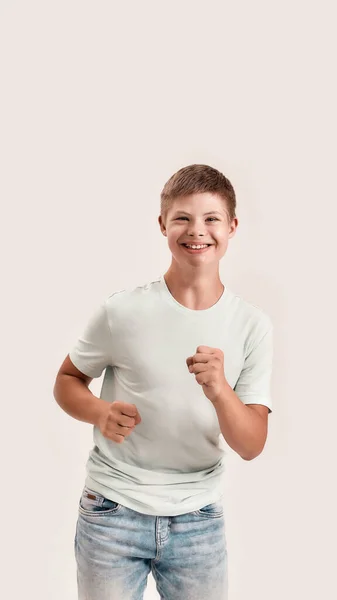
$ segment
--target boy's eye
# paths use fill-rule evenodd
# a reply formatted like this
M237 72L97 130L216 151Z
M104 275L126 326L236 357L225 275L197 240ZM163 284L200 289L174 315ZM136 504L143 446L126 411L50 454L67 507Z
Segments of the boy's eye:
M213 217L209 217L207 220L211 219L214 220L218 220L218 219ZM182 219L187 219L187 217L178 217L177 220Z

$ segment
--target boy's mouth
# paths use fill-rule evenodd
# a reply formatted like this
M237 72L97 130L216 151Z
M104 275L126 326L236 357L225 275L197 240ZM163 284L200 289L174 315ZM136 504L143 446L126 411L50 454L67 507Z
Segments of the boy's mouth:
M207 251L208 249L212 244L206 244L198 245L200 244L195 245L191 244L187 245L188 244L181 244L186 250L187 252L192 253L202 253ZM193 246L195 247L190 247Z

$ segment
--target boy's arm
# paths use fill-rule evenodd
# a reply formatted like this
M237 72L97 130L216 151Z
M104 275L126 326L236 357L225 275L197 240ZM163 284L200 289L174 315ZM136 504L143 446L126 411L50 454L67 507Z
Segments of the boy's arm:
M79 370L72 362L68 354L62 364L57 375L57 376L62 375L68 375L77 377L83 380L87 386L90 384L93 379L93 378L88 376Z
M53 391L55 399L64 411L71 416L79 420L96 425L102 412L107 409L107 402L93 395L88 387L93 378L100 377L104 369L111 364L111 335L104 300L93 310L76 341L61 366L57 375Z
M88 388L89 384L93 379L79 370L78 370L67 355L58 372L53 390L54 397L59 405L67 414L76 419L93 425L97 425L103 408L107 409L105 400L95 397Z
M269 321L269 328L255 347L247 356L242 371L233 390L227 381L219 400L213 403L216 410L222 434L229 445L246 460L252 460L262 452L267 438L268 428L268 415L272 410L272 402L270 390L273 356L273 326Z
M268 406L244 404L228 383L224 388L222 394L213 404L216 411L221 431L224 438L230 447L236 452L245 460L251 460L255 458L262 452L267 438L268 426Z

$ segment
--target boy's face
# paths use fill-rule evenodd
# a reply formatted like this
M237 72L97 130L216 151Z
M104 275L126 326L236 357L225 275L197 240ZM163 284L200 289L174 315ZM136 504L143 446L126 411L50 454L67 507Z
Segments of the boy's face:
M158 219L162 233L168 238L168 244L173 256L179 263L186 261L190 264L204 264L220 260L226 252L229 239L234 236L238 223L237 217L230 223L225 201L216 194L207 192L193 194L175 199L168 210L165 222L164 223L160 215ZM183 243L210 244L207 249L200 252L194 252L186 249Z

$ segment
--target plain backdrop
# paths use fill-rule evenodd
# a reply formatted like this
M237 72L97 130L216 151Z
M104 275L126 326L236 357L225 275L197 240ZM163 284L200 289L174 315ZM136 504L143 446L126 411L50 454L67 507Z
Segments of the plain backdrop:
M1 565L1 596L9 600L21 598L75 600L77 596L75 559L73 549L78 503L85 477L85 464L92 445L92 426L70 418L56 403L52 390L59 367L97 304L114 291L152 281L167 270L172 257L158 223L161 190L168 178L181 167L194 163L208 164L222 171L231 181L237 194L239 228L220 264L221 282L271 315L275 330L274 368L272 382L273 412L269 417L268 439L263 454L249 463L227 448L224 502L228 543L230 600L311 599L336 597L336 363L336 104L336 8L334 2L211 1L129 2L57 0L0 2L1 302ZM159 598L151 575L144 600ZM103 377L92 382L90 389L99 396Z

